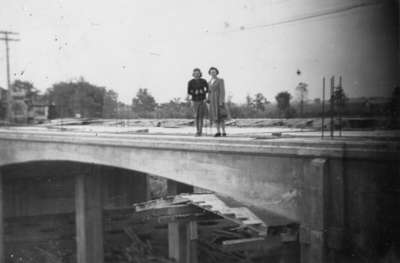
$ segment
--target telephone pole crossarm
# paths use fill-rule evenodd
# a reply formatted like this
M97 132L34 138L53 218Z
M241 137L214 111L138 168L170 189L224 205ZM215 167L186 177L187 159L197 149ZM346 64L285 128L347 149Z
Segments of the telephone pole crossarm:
M9 41L21 41L19 39L5 38L0 38L0 40Z
M8 34L13 35L17 35L20 33L9 31L0 31L0 34Z

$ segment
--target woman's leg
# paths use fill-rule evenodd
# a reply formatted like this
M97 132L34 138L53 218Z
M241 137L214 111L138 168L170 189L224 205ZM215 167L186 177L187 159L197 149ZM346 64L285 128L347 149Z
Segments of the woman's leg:
M197 114L196 119L196 134L199 135L200 133L200 118Z
M216 122L217 132L217 133L221 133L221 123L222 122L218 121Z
M199 112L198 129L199 135L202 135L203 124L205 109L204 107L206 107L204 103L206 103L202 101L200 105Z
M222 133L225 134L226 134L225 127L225 120L221 120L220 124L221 122Z
M200 104L197 102L195 102L195 119L196 131L196 135L199 135L200 131Z

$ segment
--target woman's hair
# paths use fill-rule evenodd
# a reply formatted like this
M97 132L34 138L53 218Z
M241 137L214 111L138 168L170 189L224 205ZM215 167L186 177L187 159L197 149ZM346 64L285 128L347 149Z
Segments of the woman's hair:
M211 70L215 70L218 76L219 72L219 70L215 67L210 67L209 71L208 72L210 75Z
M201 73L200 74L200 77L202 77L202 73L200 69L198 68L194 68L196 69L193 69L192 75L194 78L194 73L197 72Z

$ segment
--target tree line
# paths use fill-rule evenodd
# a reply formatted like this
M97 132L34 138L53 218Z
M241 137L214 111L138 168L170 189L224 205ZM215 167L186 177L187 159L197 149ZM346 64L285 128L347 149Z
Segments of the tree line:
M118 101L118 95L114 90L92 84L82 78L76 81L62 82L55 83L42 94L31 82L17 80L12 83L12 90L23 90L26 96L25 100L28 105L35 102L46 103L50 106L50 118L65 118L74 117L97 118L192 118L193 115L190 98L175 98L165 103L158 103L148 89L139 89L130 105ZM227 104L232 118L283 118L306 117L321 117L321 99L308 100L308 84L300 82L294 90L294 95L287 91L278 92L273 101L269 101L262 93L258 93L253 96L247 95L244 103L234 103L231 97L227 97ZM334 111L341 111L343 116L355 115L364 116L386 116L390 110L390 103L382 104L375 104L368 101L368 99L360 100L356 103L348 99L342 88L336 88L333 96L336 106ZM4 96L0 101L0 117L5 116L5 103ZM398 87L393 93L395 98L398 91Z

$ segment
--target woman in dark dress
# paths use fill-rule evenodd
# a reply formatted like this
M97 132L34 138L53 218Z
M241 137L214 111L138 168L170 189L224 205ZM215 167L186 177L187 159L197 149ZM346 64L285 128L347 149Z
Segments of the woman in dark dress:
M215 123L217 128L217 133L214 135L215 137L226 136L225 125L225 121L228 116L226 107L225 102L225 87L224 80L218 77L219 72L217 68L211 67L208 72L211 78L208 84L209 86L209 115L211 122Z
M199 68L195 68L192 73L193 79L188 82L188 95L191 96L194 113L195 122L196 128L196 136L202 136L203 122L204 116L206 112L207 108L205 101L208 91L209 93L208 85L207 81L200 76L202 76L201 72Z

